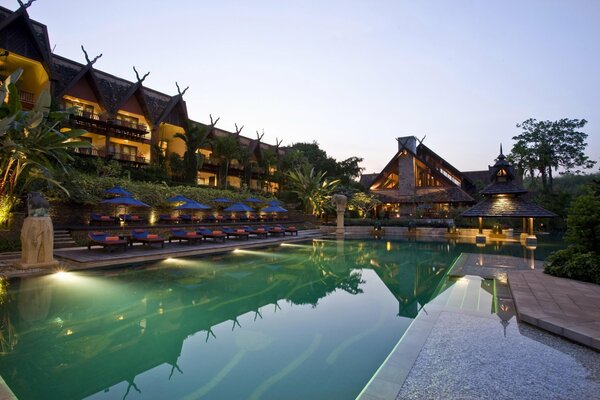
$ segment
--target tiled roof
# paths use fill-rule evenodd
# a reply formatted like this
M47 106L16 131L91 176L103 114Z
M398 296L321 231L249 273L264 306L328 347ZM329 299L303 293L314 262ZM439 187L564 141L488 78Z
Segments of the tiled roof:
M538 218L555 217L555 214L533 203L531 203L517 196L493 196L485 199L462 214L465 217L534 217Z
M507 194L520 194L527 193L527 190L517 186L510 182L498 183L500 182L494 182L483 189L480 193L484 195Z
M360 178L359 182L365 189L369 189L374 180L376 179L379 174L380 173L374 173L370 174L362 174Z
M418 187L414 196L401 195L397 189L390 189L372 190L371 192L377 196L382 202L391 203L473 203L474 199L459 187Z

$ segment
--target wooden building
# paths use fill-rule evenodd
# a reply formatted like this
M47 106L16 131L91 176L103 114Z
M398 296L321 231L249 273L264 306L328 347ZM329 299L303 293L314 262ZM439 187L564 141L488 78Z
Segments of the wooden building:
M474 204L475 200L472 196L476 191L476 184L464 174L413 136L397 138L398 150L394 156L380 173L361 176L361 183L380 199L383 203L379 212L391 218L406 217L442 218L447 216L452 208L462 207Z
M94 67L101 55L90 59L84 49L85 62L81 63L52 53L47 27L41 23L31 20L27 12L28 3L14 12L0 6L0 78L4 79L18 68L23 69L23 75L17 84L23 109L30 109L42 91L50 90L54 106L61 108L72 108L76 110L69 123L70 127L84 129L83 140L91 142L91 148L77 149L81 155L111 159L137 167L143 167L154 161L152 148L158 146L165 155L173 153L183 156L186 144L174 134L184 132L189 120L187 105L183 98L185 90L173 95L168 95L144 86L144 80L148 74L141 76L135 71L136 80L132 81L115 76ZM241 147L251 154L250 164L243 166L237 160L231 163L227 180L232 187L239 187L244 180L248 182L251 189L277 190L276 182L266 182L264 176L273 176L274 170L267 174L260 167L263 155L266 151L273 152L277 158L285 153L285 149L264 143L258 138L254 139L240 135L239 130L235 133L213 127L209 134L209 139L220 136L227 135L235 137ZM198 173L198 184L217 186L218 164L212 157L212 148L208 145L199 151L206 157L203 167ZM246 168L250 168L249 176L244 176Z

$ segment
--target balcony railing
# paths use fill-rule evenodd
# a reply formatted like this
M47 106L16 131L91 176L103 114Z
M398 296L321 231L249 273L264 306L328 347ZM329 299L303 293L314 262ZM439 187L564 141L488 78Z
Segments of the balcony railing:
M34 107L35 101L34 94L30 92L19 90L19 96L23 109L29 110Z
M114 120L103 120L99 114L91 113L80 110L76 110L70 117L69 123L70 127L78 129L83 129L90 132L105 135L107 134L114 137L125 139L148 144L150 143L148 127L142 124L129 124L124 121Z
M75 148L74 151L79 154L89 156L94 156L104 158L111 158L120 161L130 162L140 164L148 164L149 160L145 157L140 155L136 155L120 153L114 153L108 152L104 149L88 148Z

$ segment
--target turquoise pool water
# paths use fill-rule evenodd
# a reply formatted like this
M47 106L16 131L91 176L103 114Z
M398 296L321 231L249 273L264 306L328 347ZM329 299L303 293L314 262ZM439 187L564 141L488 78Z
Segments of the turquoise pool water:
M445 279L445 274L461 251L474 251L475 247L447 242L422 242L359 240L333 241L321 240L254 251L243 251L212 257L192 259L172 259L144 266L80 273L65 273L42 277L10 281L0 303L0 375L19 399L351 399L357 395L405 331L422 306L431 300L437 289L453 284ZM506 253L522 251L516 246L503 245L497 251Z

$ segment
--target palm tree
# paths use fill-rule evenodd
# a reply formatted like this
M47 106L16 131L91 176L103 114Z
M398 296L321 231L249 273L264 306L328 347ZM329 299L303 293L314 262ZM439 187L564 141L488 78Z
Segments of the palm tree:
M186 146L186 150L183 157L184 167L184 174L183 172L184 181L191 184L197 183L197 176L198 170L202 167L203 159L203 155L197 151L207 143L208 136L211 130L207 126L194 123L192 121L188 121L187 129L182 133L177 133L173 136L182 140Z
M249 147L245 146L240 146L238 158L241 165L243 169L243 176L242 183L249 187L251 183L253 163L253 154Z
M225 189L227 189L227 179L229 171L229 168L231 161L239 157L239 144L237 138L230 136L221 136L219 137L215 137L212 142L212 154L219 162L219 176L220 186Z
M56 180L59 172L68 173L67 163L73 159L68 149L75 148L90 147L89 142L74 140L83 134L84 130L76 130L60 129L60 124L68 118L68 112L50 112L50 94L46 91L42 92L32 110L28 111L21 110L19 94L15 84L23 72L19 69L6 79L0 86L0 224L7 222L11 211L17 203L20 196L24 193L34 184L41 182L55 184L68 194L67 190Z
M329 180L325 178L326 172L316 171L307 164L302 167L288 172L287 176L291 191L297 194L299 198L305 207L306 213L318 216L324 215L326 203L330 198L334 190L339 183L339 179Z

